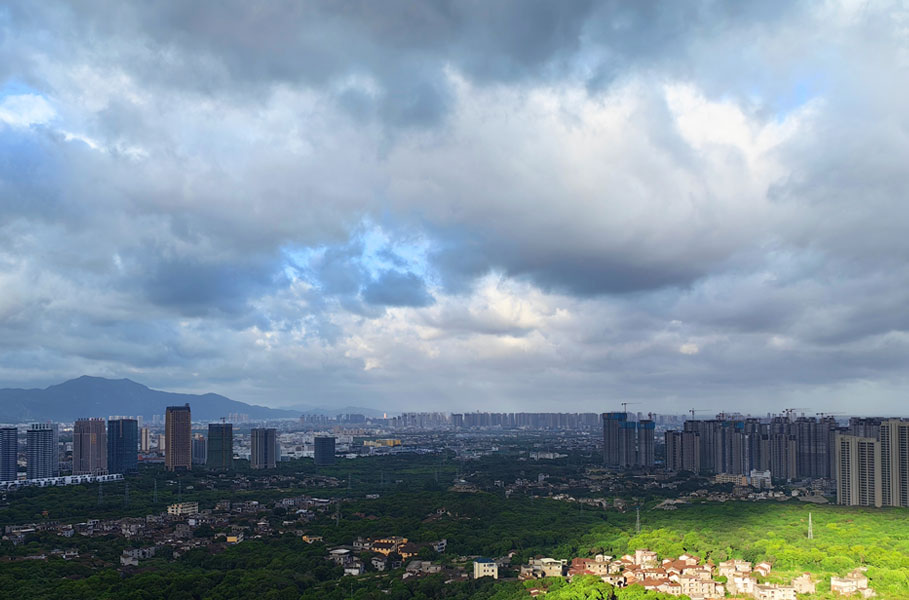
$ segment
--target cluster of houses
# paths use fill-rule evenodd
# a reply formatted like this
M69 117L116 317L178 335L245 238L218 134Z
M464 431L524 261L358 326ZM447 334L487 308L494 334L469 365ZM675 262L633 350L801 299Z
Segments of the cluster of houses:
M360 557L363 553L371 553L370 564L377 571L391 570L401 568L407 562L405 577L421 574L433 574L441 571L441 566L430 561L415 560L407 561L417 556L422 548L427 547L438 553L444 553L447 547L447 539L426 543L415 543L400 535L380 538L367 538L359 537L349 546L340 546L330 549L327 559L344 568L345 575L362 575L366 570L366 565Z
M519 580L541 579L547 577L573 577L577 575L594 575L617 587L640 585L646 589L677 596L685 595L694 600L705 600L723 598L729 594L739 598L752 598L756 600L797 600L798 594L814 594L817 586L810 574L805 573L793 579L789 584L763 583L771 574L771 566L768 562L752 563L742 560L727 560L715 565L709 561L702 564L697 556L684 554L674 559L665 558L660 560L655 552L640 548L632 555L625 555L617 559L606 555L597 555L592 558L574 558L570 563L565 559L537 558L520 567ZM875 594L868 586L868 580L861 568L844 577L832 577L830 590L841 595L859 594L866 599ZM498 562L488 559L479 559L474 562L474 577L498 577ZM542 588L533 595L546 593Z
M869 598L875 596L875 592L868 585L868 578L864 575L865 568L860 567L855 569L844 577L831 577L831 591L843 595L859 594L864 598Z
M287 531L295 532L300 525L313 519L317 513L330 511L333 501L306 496L297 496L281 499L266 505L254 500L240 501L221 500L213 509L200 510L197 502L182 502L169 505L164 512L143 517L128 517L107 520L93 519L78 523L62 523L50 520L32 524L5 526L1 538L15 545L22 544L29 534L38 532L53 533L65 539L81 536L91 537L104 536L119 536L131 542L139 541L143 546L125 550L120 558L121 566L138 566L140 561L152 558L163 547L172 547L175 559L191 549L210 546L228 546L242 542L246 536L263 537ZM264 512L271 512L273 508L285 508L286 518L280 523L275 523L274 518L265 516ZM196 529L206 524L219 532L213 536L195 536ZM67 552L66 559L72 558ZM38 556L44 560L48 556ZM85 556L86 561L92 556Z

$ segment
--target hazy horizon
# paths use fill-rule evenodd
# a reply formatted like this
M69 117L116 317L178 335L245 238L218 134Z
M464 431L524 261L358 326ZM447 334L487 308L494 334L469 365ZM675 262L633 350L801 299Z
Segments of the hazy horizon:
M158 390L219 394L262 406L335 405L398 411L604 412L627 400L652 413L813 407L808 411L898 415L905 405L909 340L908 135L909 12L897 3L842 2L549 3L336 2L116 3L8 2L0 10L0 387L46 387L83 374L135 380Z

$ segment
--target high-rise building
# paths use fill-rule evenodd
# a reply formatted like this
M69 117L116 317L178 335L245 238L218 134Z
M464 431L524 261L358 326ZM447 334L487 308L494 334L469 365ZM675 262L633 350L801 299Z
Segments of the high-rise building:
M881 451L881 480L882 496L881 501L884 506L909 507L909 421L900 419L888 419L881 423L879 436Z
M14 427L4 427L0 429L0 481L13 481L17 479L18 467L18 430Z
M621 421L618 432L619 438L619 466L623 468L628 468L637 464L638 459L637 454L637 422L631 421Z
M335 438L331 436L318 436L314 438L314 461L315 465L319 466L332 465L335 461Z
M136 472L138 468L138 421L133 418L109 419L107 427L107 467L109 473L119 473L123 474Z
M699 438L699 456L698 460L699 468L699 473L714 473L718 472L716 462L717 451L716 450L720 420L687 420L684 424L684 430L693 432L698 434Z
M254 469L267 469L276 467L276 458L275 454L276 438L276 429L272 428L253 428L250 433L251 439L251 444L250 467Z
M193 434L191 443L192 447L192 464L203 465L207 464L208 447L208 443L204 435L196 433L198 434Z
M54 429L50 423L31 424L26 433L27 451L27 479L34 479L54 477L58 475L58 452L54 444Z
M654 438L655 430L655 423L651 420L645 419L638 422L638 459L637 464L644 467L654 467L654 454L655 442Z
M796 436L785 433L771 433L765 436L767 443L763 450L767 457L766 464L775 479L791 480L798 477L797 464L797 454L798 444Z
M614 466L616 467L621 465L620 445L620 430L623 423L627 422L627 414L623 412L602 413L603 427L604 451L604 464L608 466Z
M232 423L213 423L208 425L208 445L206 466L212 469L224 469L229 470L233 468L233 444Z
M673 472L686 471L694 473L700 472L700 434L694 431L667 431L665 435L666 451L666 469Z
M140 448L143 453L149 452L151 448L151 441L152 437L150 431L148 427L142 427L140 431Z
M73 475L90 474L95 475L107 473L107 438L105 419L97 418L77 420L74 425L73 442Z
M830 469L831 462L830 457L832 436L830 434L831 429L835 429L836 425L832 419L820 419L800 417L791 425L790 431L795 437L797 446L796 451L796 470L798 477L821 478L827 478L831 476Z
M182 406L175 406L167 407L165 418L165 466L168 471L183 470L191 470L192 466L191 435L191 413L189 403Z
M861 437L850 435L837 435L836 440L837 482L837 504L856 506L882 506L881 463L881 443L873 437Z

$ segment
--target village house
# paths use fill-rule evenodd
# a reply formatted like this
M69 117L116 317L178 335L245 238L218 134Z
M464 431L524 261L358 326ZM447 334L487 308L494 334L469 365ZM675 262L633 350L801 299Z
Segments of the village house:
M816 593L816 585L813 579L809 573L803 573L803 574L793 579L792 584L797 594L812 594Z
M601 576L606 576L612 574L610 567L611 556L599 554L592 559L588 558L576 558L571 561L571 565L568 571L568 577L576 575L583 574Z
M365 571L364 565L361 561L357 560L352 560L344 565L344 575L348 575L355 576L362 575Z
M652 567L657 565L657 553L655 552L643 549L639 549L635 551L634 560L634 564L644 567Z
M567 560L563 559L545 558L531 559L527 565L521 566L519 575L519 579L530 579L548 577L560 577L565 575Z
M408 563L405 570L409 573L414 574L430 574L439 573L441 570L441 565L432 563L431 561L423 561L415 560Z
M875 593L868 585L868 579L862 568L857 568L844 577L831 577L831 591L837 594L846 596L858 593L865 598L873 597Z
M753 595L756 600L797 600L796 592L794 587L774 584L757 584L755 588Z
M498 565L492 560L488 558L478 558L473 563L474 580L484 577L491 577L494 579L498 579Z

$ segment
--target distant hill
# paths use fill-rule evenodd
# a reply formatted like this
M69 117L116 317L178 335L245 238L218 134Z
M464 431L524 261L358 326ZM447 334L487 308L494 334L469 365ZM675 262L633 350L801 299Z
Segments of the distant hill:
M150 389L146 386L127 379L114 380L96 377L83 376L45 389L0 389L0 422L19 423L30 421L70 421L86 417L107 417L111 415L142 416L150 419L154 414L163 415L167 406L190 404L194 420L214 420L232 413L245 413L252 419L296 418L302 411L271 408L239 402L214 393L201 395L174 393Z

